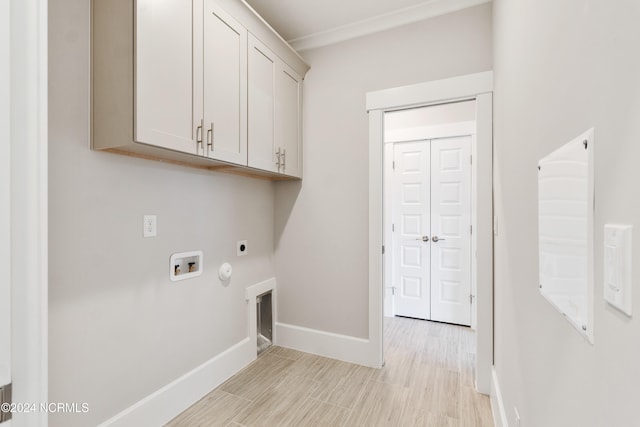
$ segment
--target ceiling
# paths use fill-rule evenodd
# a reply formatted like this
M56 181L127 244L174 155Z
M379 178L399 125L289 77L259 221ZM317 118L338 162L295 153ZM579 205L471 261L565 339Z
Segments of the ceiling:
M244 0L253 8L286 40L290 42L295 49L302 50L325 45L429 18L491 1L492 0L321 0Z

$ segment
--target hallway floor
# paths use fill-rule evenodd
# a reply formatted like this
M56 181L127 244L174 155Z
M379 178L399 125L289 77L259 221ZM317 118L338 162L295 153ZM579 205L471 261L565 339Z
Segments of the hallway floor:
M227 426L381 426L489 427L494 425L488 396L475 393L473 386L475 359L474 331L464 327L397 317L385 319L385 367L378 370L275 346L266 351L254 362L170 422L166 427Z

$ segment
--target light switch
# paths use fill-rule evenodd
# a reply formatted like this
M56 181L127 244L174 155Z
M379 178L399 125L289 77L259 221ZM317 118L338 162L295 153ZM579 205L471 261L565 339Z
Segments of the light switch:
M628 225L622 225L606 224L604 230L604 297L607 302L631 317L632 311L632 273L631 269L632 265L632 226Z

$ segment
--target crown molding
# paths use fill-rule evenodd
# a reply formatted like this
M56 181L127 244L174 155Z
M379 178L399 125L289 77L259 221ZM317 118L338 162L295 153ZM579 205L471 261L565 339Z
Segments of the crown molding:
M468 8L490 2L493 0L429 0L417 5L350 24L337 27L287 41L297 52L325 46L390 29Z

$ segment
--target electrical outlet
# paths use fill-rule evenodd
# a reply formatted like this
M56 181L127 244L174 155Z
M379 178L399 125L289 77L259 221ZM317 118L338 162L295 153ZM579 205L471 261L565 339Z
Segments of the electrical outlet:
M156 215L143 215L143 237L155 237L157 234L157 220Z
M242 240L237 242L237 256L243 256L247 255L248 251L248 245L247 240Z

